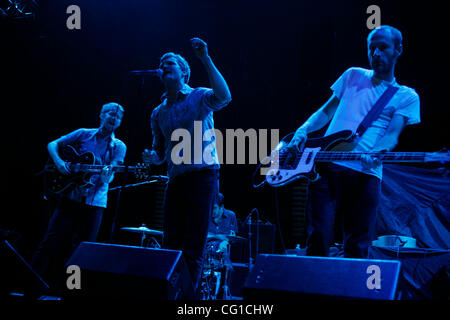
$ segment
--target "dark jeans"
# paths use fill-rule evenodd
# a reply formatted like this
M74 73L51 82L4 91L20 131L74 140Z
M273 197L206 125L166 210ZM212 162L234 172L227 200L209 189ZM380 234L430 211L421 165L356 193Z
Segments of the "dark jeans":
M329 256L329 247L334 238L334 224L337 213L342 219L342 228L344 247L344 257L359 258L367 258L368 248L375 235L376 212L380 195L381 184L378 178L336 165L330 164L318 168L321 177L318 181L310 183L309 189L308 212L308 222L307 255L314 256Z
M196 290L200 279L204 256L204 252L209 223L215 199L219 186L218 178L219 172L217 169L206 169L198 171L192 172L178 176L167 184L164 203L165 209L164 232L163 247L167 249L182 250L192 280L194 291Z
M97 236L101 223L104 208L90 206L72 201L68 199L59 199L50 221L46 232L33 257L32 265L35 269L49 284L51 288L54 288L59 294L60 286L64 282L65 273L64 266L66 262L70 257L77 246L83 241L96 241Z

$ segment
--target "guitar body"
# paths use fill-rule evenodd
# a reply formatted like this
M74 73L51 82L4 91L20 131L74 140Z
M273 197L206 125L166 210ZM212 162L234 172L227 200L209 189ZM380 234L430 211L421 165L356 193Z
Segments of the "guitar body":
M43 171L44 173L44 183L45 193L50 196L53 195L62 195L67 194L72 191L75 187L88 188L94 185L92 181L92 176L100 174L105 166L96 163L96 159L94 154L90 152L86 152L80 155L72 146L68 145L68 146L63 147L60 153L61 158L66 162L70 171L70 175L64 175L59 172L51 159L48 162ZM136 166L109 165L110 170L114 173L119 172L127 174L132 173L139 179L148 179L150 175L151 169L150 165L143 164L139 164Z
M79 154L72 146L68 145L60 150L60 155L63 160L70 163L71 173L68 175L64 175L59 172L51 159L48 162L45 168L46 193L53 195L60 195L67 194L73 190L77 186L83 188L87 188L93 185L91 181L92 173L80 171L77 170L77 164L87 164L91 165L95 164L95 157L93 153L89 152Z
M340 150L352 149L353 145L351 142L353 135L352 130L345 130L324 137L307 139L304 149L299 158L299 154L292 155L285 147L289 144L295 133L285 136L272 154L271 166L266 175L266 182L273 187L277 187L285 185L294 181L300 178L306 178L311 181L316 181L319 177L315 167L315 157L319 151Z

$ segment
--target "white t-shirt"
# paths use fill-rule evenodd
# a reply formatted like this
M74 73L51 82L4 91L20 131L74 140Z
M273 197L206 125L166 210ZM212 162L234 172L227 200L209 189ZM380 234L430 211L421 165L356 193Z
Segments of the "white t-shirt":
M384 136L392 118L397 114L406 117L406 125L416 124L420 122L420 104L419 97L415 90L406 86L399 85L394 78L392 82L389 82L373 77L374 71L355 67L347 69L336 82L331 87L335 95L339 98L340 102L328 128L325 135L329 135L344 130L351 130L355 133L358 127L372 107L390 84L400 88L387 104L378 118L374 120L370 126L360 138L354 150L360 152L371 151L377 142ZM334 162L339 165L353 169L360 172L373 175L381 179L382 177L382 166L371 169L367 169L363 168L361 161L340 161L342 162Z

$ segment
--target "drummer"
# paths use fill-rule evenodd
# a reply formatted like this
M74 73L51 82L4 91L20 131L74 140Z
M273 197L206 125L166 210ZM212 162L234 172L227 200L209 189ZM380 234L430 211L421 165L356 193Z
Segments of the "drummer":
M234 212L224 208L224 195L218 192L212 212L212 220L210 218L209 231L208 235L221 235L220 240L216 238L207 243L207 253L210 257L204 261L212 263L219 269L215 270L222 273L218 294L219 299L229 299L231 295L229 290L230 274L233 270L230 255L230 244L227 236L235 236L238 231L238 228L236 216Z
M238 232L238 228L236 216L234 212L230 210L224 208L224 197L222 193L217 193L216 200L212 212L212 218L209 227L209 234L221 234L227 236L229 235L234 236ZM216 253L229 253L228 247L229 243L227 239L222 240L216 240L214 245ZM211 246L211 242L207 245Z

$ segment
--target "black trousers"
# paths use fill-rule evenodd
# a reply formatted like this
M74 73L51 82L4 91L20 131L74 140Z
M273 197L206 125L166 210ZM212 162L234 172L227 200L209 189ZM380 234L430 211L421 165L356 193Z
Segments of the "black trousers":
M100 228L104 208L91 206L75 202L64 198L60 198L57 203L55 209L49 222L47 230L43 238L33 256L32 265L37 272L49 283L50 287L54 289L54 294L59 294L62 286L65 282L66 273L64 269L64 265L78 245L83 241L96 241L97 236Z
M219 171L216 169L205 169L177 176L167 184L164 205L165 209L164 232L163 247L167 249L182 250L193 284L194 291L196 291L200 280L203 263L206 241L212 210L219 187Z
M318 168L321 177L318 181L310 183L309 188L308 210L307 255L314 256L328 256L330 246L334 239L334 225L336 214L342 218L342 231L344 247L344 257L359 258L367 258L369 245L375 236L375 229L376 215L381 189L381 182L377 177L365 174L338 165L330 164Z

